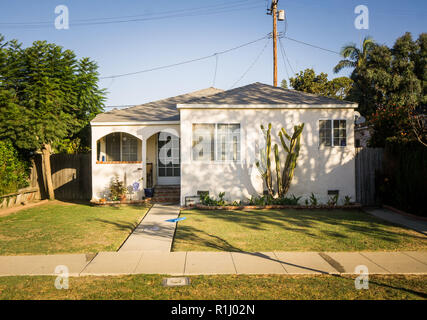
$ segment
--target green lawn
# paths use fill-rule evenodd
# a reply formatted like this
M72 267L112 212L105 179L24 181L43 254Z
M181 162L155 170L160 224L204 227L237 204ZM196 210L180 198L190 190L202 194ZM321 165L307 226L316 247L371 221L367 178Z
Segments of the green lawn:
M358 210L262 210L240 211L187 210L181 212L180 216L187 219L178 223L172 251L247 251L251 252L264 251L366 251L381 250L385 251L408 250L427 250L427 238L414 231L391 224Z
M140 206L110 207L98 207L87 204L75 204L56 201L51 203L21 211L4 217L0 217L0 255L52 254L63 253L91 253L101 251L116 251L126 238L148 211L148 207Z
M0 299L164 299L178 300L189 299L318 299L427 299L427 276L369 276L369 289L356 290L353 277L348 276L344 277L326 275L312 276L260 275L244 275L191 276L191 285L183 287L162 287L162 275L131 275L116 277L81 277L69 279L69 289L57 290L54 286L55 277L44 276L24 277L0 277Z

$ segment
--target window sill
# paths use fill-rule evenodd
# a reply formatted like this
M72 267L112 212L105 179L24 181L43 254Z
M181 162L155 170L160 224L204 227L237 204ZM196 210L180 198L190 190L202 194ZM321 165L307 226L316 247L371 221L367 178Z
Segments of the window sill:
M96 161L96 164L135 164L142 163L142 161Z

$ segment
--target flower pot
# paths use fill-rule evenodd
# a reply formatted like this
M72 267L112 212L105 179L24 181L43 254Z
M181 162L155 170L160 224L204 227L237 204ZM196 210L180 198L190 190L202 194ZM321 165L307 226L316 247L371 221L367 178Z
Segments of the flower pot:
M154 189L152 188L144 188L145 197L149 198L153 197L153 195Z

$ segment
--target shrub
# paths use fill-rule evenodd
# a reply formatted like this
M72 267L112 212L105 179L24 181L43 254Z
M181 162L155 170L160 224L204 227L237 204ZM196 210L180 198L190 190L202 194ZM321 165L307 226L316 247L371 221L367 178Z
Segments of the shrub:
M224 206L226 205L226 201L224 200L225 192L220 192L217 199L209 197L209 194L207 193L202 193L200 196L200 201L203 205L210 206Z
M28 186L29 163L22 158L14 147L11 142L7 141L0 141L0 195L16 192L18 189L23 188Z
M120 200L121 196L125 194L127 190L127 188L125 187L123 182L119 180L118 176L115 176L111 181L109 191L110 189L110 196L113 201L115 201Z

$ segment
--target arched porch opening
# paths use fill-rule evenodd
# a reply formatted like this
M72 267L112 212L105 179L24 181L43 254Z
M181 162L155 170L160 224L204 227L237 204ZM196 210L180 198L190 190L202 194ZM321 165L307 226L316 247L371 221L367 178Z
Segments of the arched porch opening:
M124 132L114 132L104 136L98 140L97 139L96 150L97 154L96 159L97 163L138 163L142 162L142 140L128 133Z

